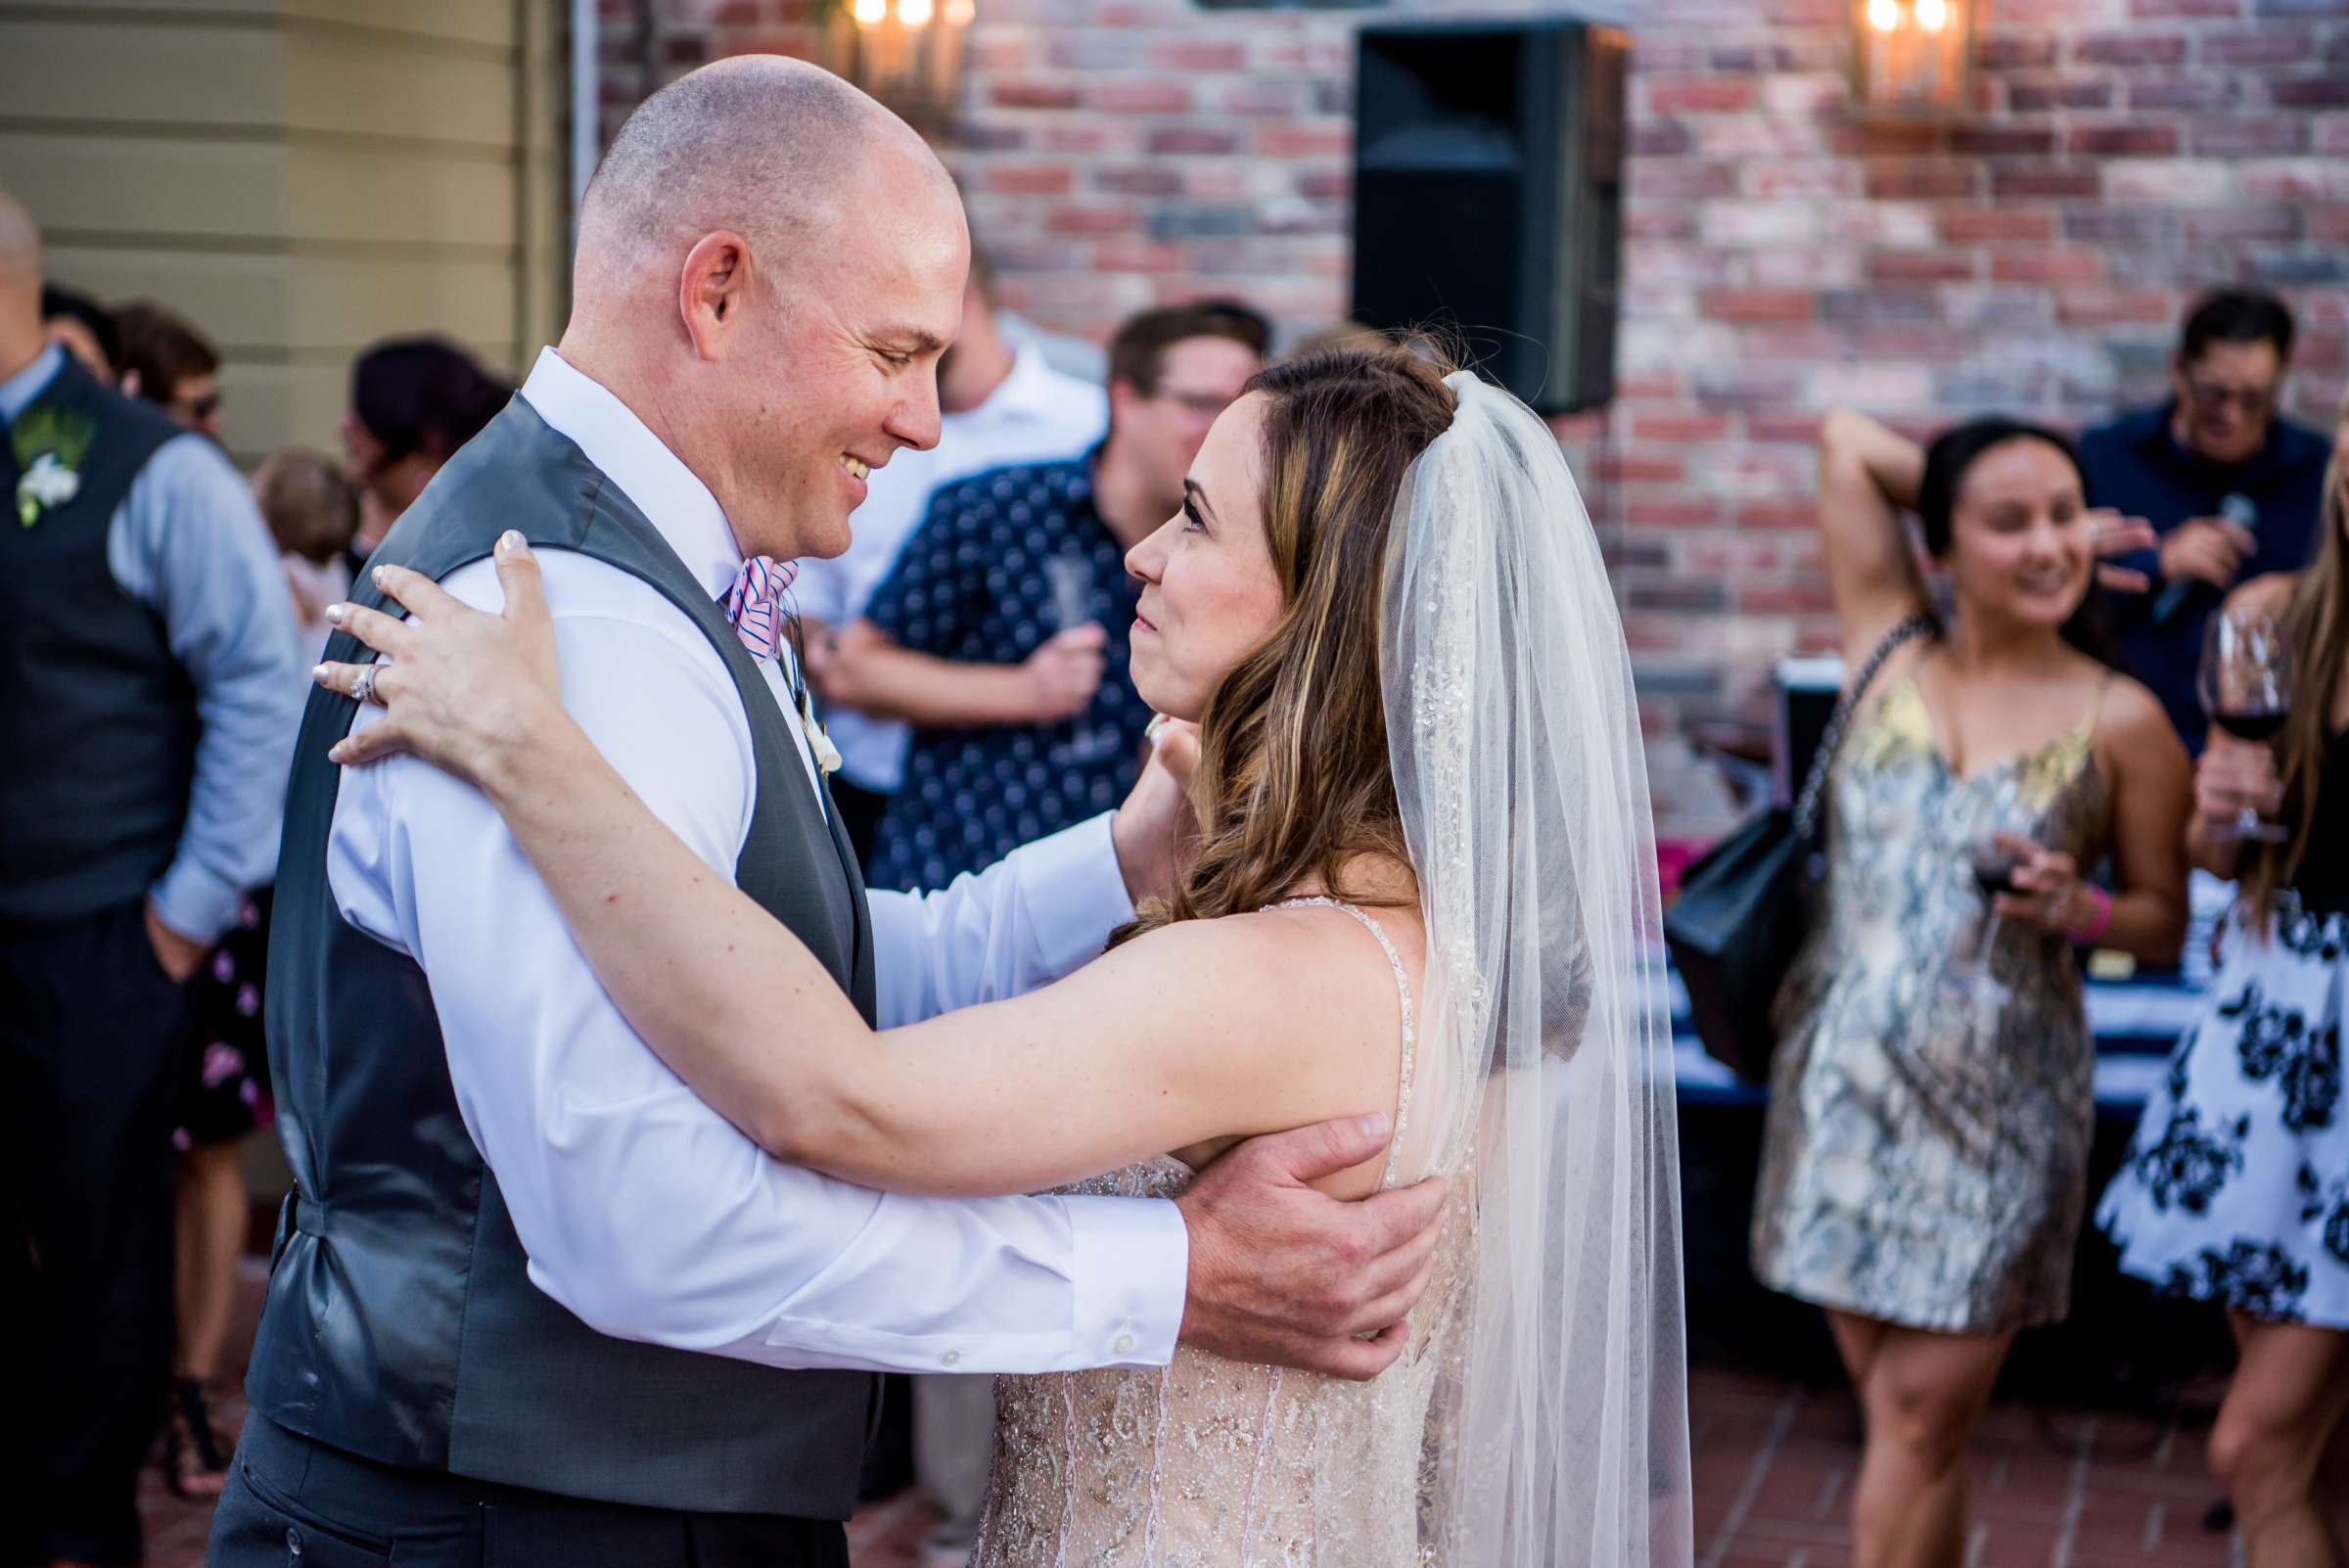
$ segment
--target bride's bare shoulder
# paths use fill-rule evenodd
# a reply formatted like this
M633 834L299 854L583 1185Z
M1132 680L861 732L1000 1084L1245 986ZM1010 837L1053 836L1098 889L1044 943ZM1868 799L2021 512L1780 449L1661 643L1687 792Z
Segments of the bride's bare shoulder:
M1367 973L1392 973L1386 950L1390 946L1414 989L1423 964L1424 931L1418 909L1411 905L1359 904L1359 916L1334 902L1316 899L1279 902L1258 910L1179 921L1149 932L1126 948L1156 968L1168 963L1213 964L1220 985L1263 987L1275 995L1294 998L1299 986L1351 993ZM1393 985L1384 992L1390 1013L1397 1008Z
M1224 1078L1221 1095L1247 1109L1231 1133L1173 1151L1197 1168L1245 1135L1367 1112L1396 1113L1403 1035L1402 998L1385 946L1389 945L1415 996L1423 963L1424 932L1415 906L1362 908L1388 939L1384 945L1352 913L1327 904L1310 904L1178 922L1140 938L1125 949L1146 965L1153 993L1182 992L1196 1054L1192 1068ZM1382 1161L1318 1183L1346 1197L1373 1190Z

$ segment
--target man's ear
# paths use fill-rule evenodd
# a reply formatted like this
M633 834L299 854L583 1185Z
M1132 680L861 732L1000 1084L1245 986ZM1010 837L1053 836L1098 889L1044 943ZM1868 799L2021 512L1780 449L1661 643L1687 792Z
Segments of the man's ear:
M1107 384L1110 416L1112 425L1123 423L1132 405L1144 396L1138 385L1123 377L1112 377Z
M721 230L705 235L690 249L680 272L678 305L683 326L697 354L706 361L722 357L748 300L752 272L752 255L749 241L737 231Z

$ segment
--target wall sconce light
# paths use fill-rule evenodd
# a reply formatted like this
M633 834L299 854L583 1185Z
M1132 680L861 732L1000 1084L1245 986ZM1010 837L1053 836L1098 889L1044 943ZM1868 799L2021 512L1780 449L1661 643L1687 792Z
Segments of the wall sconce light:
M928 133L941 133L950 124L960 94L965 37L976 17L976 0L833 0L820 8L825 64Z
M1865 113L1929 117L1958 115L1967 108L1974 12L1979 0L1854 0L1854 99Z

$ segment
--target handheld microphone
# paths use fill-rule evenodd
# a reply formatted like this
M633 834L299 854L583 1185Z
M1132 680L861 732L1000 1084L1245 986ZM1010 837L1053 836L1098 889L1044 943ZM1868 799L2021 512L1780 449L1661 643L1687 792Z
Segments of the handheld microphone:
M2165 624L2175 617L2196 590L2209 585L2188 576L2167 584L2153 606L2153 619L2156 624ZM2219 515L2249 532L2256 532L2259 519L2259 507L2251 498L2239 492L2229 492L2219 501Z

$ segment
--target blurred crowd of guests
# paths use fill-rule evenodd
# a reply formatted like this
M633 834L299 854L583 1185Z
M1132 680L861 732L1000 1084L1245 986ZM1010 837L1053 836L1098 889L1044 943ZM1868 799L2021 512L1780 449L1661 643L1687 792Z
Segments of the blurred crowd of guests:
M2275 298L2226 290L2197 302L2185 324L2168 401L2091 431L2081 439L2013 418L1969 419L1922 445L1855 411L1830 414L1821 433L1819 524L1848 669L1876 673L1856 691L1824 797L1824 868L1812 926L1781 991L1750 1256L1762 1283L1823 1309L1864 1415L1866 1448L1851 1499L1856 1565L1957 1564L1966 1549L1966 1448L2017 1331L2065 1318L2090 1190L2096 1051L2084 1007L2082 954L2096 948L2174 966L2188 932L2189 867L2234 884L2203 1017L2178 1045L2095 1213L2128 1275L2224 1311L2238 1356L2209 1445L2254 1568L2337 1568L2340 1546L2317 1481L2349 1404L2349 1112L2340 1058L2349 971L2349 403L2327 437L2280 416L2294 324Z
M2019 420L1973 419L1921 445L1856 412L1829 416L1821 436L1820 528L1850 668L1902 635L1858 707L1830 782L1822 904L1784 992L1751 1253L1763 1282L1825 1309L1866 1420L1866 1455L1853 1495L1856 1563L1958 1562L1966 1444L2017 1330L2063 1317L2088 1192L2094 1059L2077 952L2093 946L2174 963L2185 936L2188 865L2236 884L2207 1015L2181 1044L2096 1214L2135 1275L2227 1309L2241 1359L2211 1444L2259 1568L2335 1562L2314 1477L2349 1393L2349 1134L2340 1054L2349 946L2349 423L2327 436L2282 417L2293 318L2268 295L2220 291L2185 320L2167 399L2072 438ZM327 622L389 529L513 391L455 346L428 336L380 343L353 362L338 456L297 447L268 454L247 484L222 453L221 356L195 326L149 300L107 306L41 277L37 232L0 195L0 416L18 526L0 529L0 722L17 766L0 790L0 1055L23 1248L0 1249L1 1286L40 1358L0 1452L23 1498L0 1526L8 1560L131 1562L139 1549L133 1483L159 1426L175 1490L216 1492L229 1446L209 1415L249 1218L237 1143L268 1121L263 961L285 761ZM1149 715L1125 676L1136 593L1124 555L1182 504L1184 474L1213 422L1271 355L1271 324L1243 301L1217 299L1139 312L1100 348L1043 333L999 307L982 257L940 378L941 440L874 470L847 555L802 563L795 590L806 668L843 764L833 790L874 886L933 888L1116 803L1133 783ZM915 1463L944 1511L930 1562L959 1562L975 1526L993 1407L987 1379L934 1377L916 1391ZM2210 727L2215 653L2240 623L2289 678L2266 739Z

